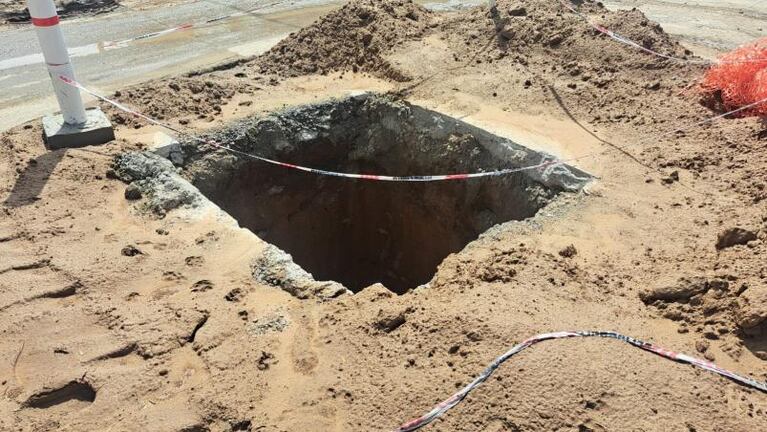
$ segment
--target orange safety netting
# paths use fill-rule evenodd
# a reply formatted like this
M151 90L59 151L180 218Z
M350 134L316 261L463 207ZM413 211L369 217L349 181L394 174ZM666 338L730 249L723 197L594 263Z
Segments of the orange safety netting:
M702 81L701 86L704 92L709 93L719 92L721 96L721 102L726 110L736 109L759 101L767 98L767 37L739 48L722 56L717 64L713 65L706 73ZM767 116L767 102L740 112L739 116Z

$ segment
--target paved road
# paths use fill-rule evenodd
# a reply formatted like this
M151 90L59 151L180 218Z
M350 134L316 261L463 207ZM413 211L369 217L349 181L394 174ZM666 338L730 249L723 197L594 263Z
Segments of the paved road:
M293 0L274 5L274 0L199 0L171 7L142 10L125 10L94 17L66 20L62 25L79 80L96 89L107 93L127 85L265 51L285 35L312 22L318 17L339 4L342 0ZM608 7L639 7L653 19L662 23L668 32L679 35L698 52L708 55L767 34L767 0L606 0ZM42 63L34 30L28 26L8 26L0 29L0 108L0 131L52 111L56 105L47 73ZM260 5L272 5L254 14L149 40L133 43L119 49L104 51L101 42L124 39L190 22L255 8ZM478 4L487 0L420 0L431 8L442 9L466 3Z
M150 79L263 51L290 32L310 23L334 6L310 0L300 0L265 9L257 15L250 15L145 41L136 42L119 49L104 51L101 41L120 40L190 22L236 12L234 8L251 9L258 5L257 1L245 2L234 0L206 0L172 7L139 11L126 10L106 15L65 21L62 25L79 80L97 89L108 91ZM0 110L0 131L48 112L55 103L46 69L40 61L39 49L33 27L10 26L0 31ZM275 3L268 0L257 0L265 4Z
M651 19L660 23L667 32L679 36L684 44L691 48L698 55L713 58L717 53L730 50L742 44L761 37L767 37L767 0L602 0L609 9L625 9L635 7L641 10Z

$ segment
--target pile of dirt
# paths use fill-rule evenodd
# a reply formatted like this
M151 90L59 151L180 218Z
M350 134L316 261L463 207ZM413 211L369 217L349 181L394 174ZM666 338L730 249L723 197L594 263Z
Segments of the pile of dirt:
M253 65L262 73L278 73L288 77L306 74L325 74L332 71L347 70L368 72L380 77L403 81L409 78L395 69L382 56L405 41L423 36L428 29L436 25L437 19L432 13L408 0L362 0L348 3L338 10L323 17L317 22L291 35L255 61Z
M118 8L120 4L118 0L56 0L55 3L60 17L68 17L82 15L91 15L110 12ZM2 0L0 3L0 23L28 23L31 19L28 9L26 0Z
M729 340L722 345L722 349L735 359L740 358L744 348L767 329L767 305L763 299L750 297L747 292L750 286L759 282L742 279L740 272L722 272L714 277L697 276L681 277L674 281L667 281L639 293L642 301L656 309L663 317L679 323L679 333L693 331L709 341L722 339L733 332L738 339ZM710 360L715 360L707 350L709 342L702 342L695 347ZM767 361L767 351L761 346L752 350L757 357Z
M114 94L115 99L144 114L158 120L176 119L182 125L189 123L190 117L210 120L221 113L221 107L239 91L248 91L249 85L245 84L238 84L229 80L218 80L215 75L206 75L193 77L176 77L156 82L129 87ZM108 112L114 123L122 125L128 125L138 128L147 123L110 105L102 102L102 109Z

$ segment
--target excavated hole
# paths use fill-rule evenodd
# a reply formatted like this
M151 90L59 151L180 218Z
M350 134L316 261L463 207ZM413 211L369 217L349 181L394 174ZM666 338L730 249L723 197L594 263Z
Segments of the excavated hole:
M185 171L202 193L258 236L291 254L294 261L318 280L335 280L355 292L378 281L397 294L430 281L442 259L459 250L495 224L531 217L563 189L578 190L588 179L588 174L560 165L547 173L537 170L489 178L428 183L391 183L322 176L283 168L218 152L188 164ZM297 108L275 115L234 125L217 138L232 141L242 150L301 165L342 172L400 175L459 173L537 164L547 157L442 114L378 96L370 95Z

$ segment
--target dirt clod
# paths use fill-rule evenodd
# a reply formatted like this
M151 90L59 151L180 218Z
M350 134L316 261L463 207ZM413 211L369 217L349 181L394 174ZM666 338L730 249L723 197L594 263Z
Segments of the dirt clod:
M121 249L121 255L131 257L143 254L143 252L136 247L132 245L127 245Z
M131 184L127 186L125 190L124 195L127 200L138 200L142 198L142 193L139 187L133 184Z
M744 245L749 242L757 239L756 233L752 231L738 227L730 228L723 231L717 236L716 249L720 250L739 245Z

